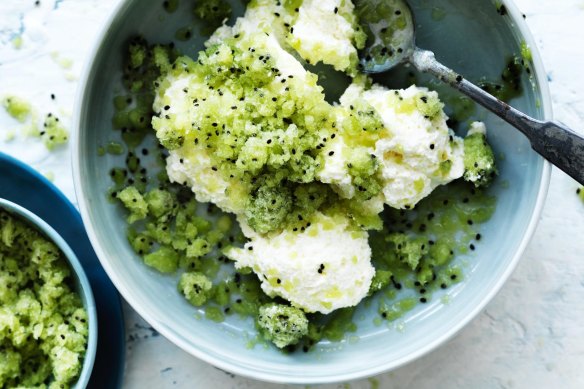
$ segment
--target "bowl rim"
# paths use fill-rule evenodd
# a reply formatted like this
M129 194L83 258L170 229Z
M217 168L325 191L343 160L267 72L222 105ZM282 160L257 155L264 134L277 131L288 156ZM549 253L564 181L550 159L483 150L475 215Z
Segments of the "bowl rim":
M96 356L98 335L97 319L97 312L94 298L91 286L83 268L76 255L65 240L47 223L39 216L25 208L13 202L6 199L0 198L0 208L10 213L15 215L29 224L51 241L58 247L63 254L68 264L73 270L80 286L80 292L86 310L88 315L88 331L87 346L78 380L73 385L74 388L84 388L88 385L91 375Z
M447 331L416 351L388 363L377 365L357 372L329 375L324 372L320 376L307 379L300 375L287 375L257 370L251 370L243 366L231 363L207 353L186 341L183 337L175 333L145 308L137 304L132 290L125 286L121 277L117 275L107 260L101 260L106 257L91 223L89 211L90 205L84 195L84 189L81 184L83 174L80 169L82 159L79 135L86 91L85 86L90 80L93 70L94 61L101 49L110 27L116 23L120 16L133 0L122 0L112 10L95 39L86 61L78 84L72 121L73 132L72 137L73 152L71 156L72 160L74 184L80 212L90 240L100 261L106 272L120 293L138 314L154 327L157 331L174 344L191 355L220 369L228 371L237 375L267 382L295 384L327 384L366 378L397 369L425 355L443 345L457 334L473 320L498 293L515 269L534 233L546 200L551 177L552 164L540 157L543 162L535 205L524 234L506 269L490 291L484 295L478 304L461 320ZM512 0L501 0L501 4L506 7L511 20L509 24L519 35L531 50L535 80L539 88L544 120L553 120L552 102L547 78L542 59L535 41L520 10Z

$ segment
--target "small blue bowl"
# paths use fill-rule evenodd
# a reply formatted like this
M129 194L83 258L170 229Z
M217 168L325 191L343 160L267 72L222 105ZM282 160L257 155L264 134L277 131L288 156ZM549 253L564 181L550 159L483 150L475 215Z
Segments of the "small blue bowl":
M87 349L85 355L81 372L77 381L71 388L78 389L85 388L88 384L94 364L97 347L97 314L92 290L87 277L79 261L73 251L61 236L48 224L35 214L20 206L7 200L0 198L0 208L28 223L58 247L73 270L73 275L76 292L80 295L83 305L88 315L88 324L89 328Z

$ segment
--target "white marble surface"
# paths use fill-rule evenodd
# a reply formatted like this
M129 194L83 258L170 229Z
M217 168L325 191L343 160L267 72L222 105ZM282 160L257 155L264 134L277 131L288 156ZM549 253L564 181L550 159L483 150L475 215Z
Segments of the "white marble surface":
M575 194L577 183L554 169L549 194L540 224L518 267L509 281L484 311L457 336L438 350L396 371L366 380L324 387L375 388L584 388L584 211L584 207ZM34 0L0 0L0 94L16 94L31 100L40 114L56 111L68 125L73 104L76 81L91 42L104 19L118 0L41 0L37 7ZM584 48L583 44L584 0L515 0L525 14L548 71L556 118L584 133ZM186 354L152 330L129 306L125 305L128 347L124 388L281 388L285 386L263 383L226 374ZM71 200L75 201L68 146L53 153L46 152L38 140L24 137L17 132L15 140L5 141L6 135L20 126L0 109L0 150L23 160L42 172L54 175L54 182ZM23 48L15 51L10 39L23 30ZM52 58L56 52L61 59L73 60L69 69Z

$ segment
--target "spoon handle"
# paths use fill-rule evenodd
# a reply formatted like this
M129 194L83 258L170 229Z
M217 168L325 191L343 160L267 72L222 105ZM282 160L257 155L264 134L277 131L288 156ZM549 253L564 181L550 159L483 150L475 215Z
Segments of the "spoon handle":
M420 49L416 49L412 57L412 63L418 70L432 74L460 91L504 120L521 131L529 140L533 149L557 167L569 175L584 186L584 139L566 126L555 122L543 122L530 117L491 95L450 69L438 62L432 52Z

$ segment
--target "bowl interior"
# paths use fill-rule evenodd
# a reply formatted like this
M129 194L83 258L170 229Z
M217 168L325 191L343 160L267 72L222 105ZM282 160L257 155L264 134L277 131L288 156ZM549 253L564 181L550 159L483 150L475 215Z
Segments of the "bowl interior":
M127 43L131 37L141 34L151 42L167 43L173 39L177 29L193 23L189 2L181 2L181 9L173 14L164 13L160 1L151 1L147 7L142 0L126 0L120 5L97 46L79 95L74 163L76 187L82 215L94 247L108 274L127 301L160 332L185 350L219 367L235 373L271 381L306 383L328 382L358 378L396 367L430 350L451 336L475 315L495 293L512 270L534 226L548 182L549 168L546 162L532 151L526 137L478 107L472 118L486 121L489 137L499 159L500 176L491 189L498 198L497 210L493 217L482 229L483 238L477 251L457 259L465 264L465 281L443 293L449 294L449 304L444 304L439 296L396 322L377 326L372 322L377 306L363 307L356 314L358 329L350 341L321 344L315 352L286 355L274 349L261 347L247 348L248 340L254 336L253 323L231 316L221 324L197 318L197 311L176 292L176 278L161 275L147 268L133 252L126 241L124 215L121 209L107 201L107 191L111 184L108 174L110 168L124 164L122 158L110 155L98 156L97 147L118 139L119 134L112 130L113 97L120 89L121 69ZM500 16L493 1L471 2L465 0L411 0L418 26L417 40L420 47L433 50L439 59L471 80L487 79L498 80L508 58L519 53L521 42L532 43L519 14L512 4L507 3L508 15ZM523 94L511 102L515 107L539 119L550 115L550 105L543 71L533 44L531 44L535 63L532 67L533 78L522 77ZM459 95L430 78L417 75L418 82L440 91L446 103ZM405 68L377 78L379 82L392 86L402 84L411 69ZM206 37L195 37L187 42L177 42L178 47L187 54L195 57ZM234 14L243 9L240 1L233 1Z
M57 232L39 217L26 209L14 203L4 199L0 199L0 209L4 209L16 217L25 221L42 233L45 237L56 244L66 259L69 265L73 269L72 275L75 290L81 298L84 307L88 314L89 335L86 353L84 358L82 370L77 381L72 388L85 388L89 382L95 358L97 347L97 314L93 294L89 282L81 265L73 251Z

